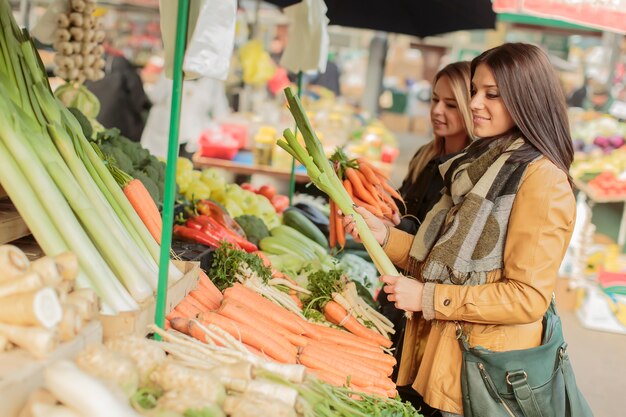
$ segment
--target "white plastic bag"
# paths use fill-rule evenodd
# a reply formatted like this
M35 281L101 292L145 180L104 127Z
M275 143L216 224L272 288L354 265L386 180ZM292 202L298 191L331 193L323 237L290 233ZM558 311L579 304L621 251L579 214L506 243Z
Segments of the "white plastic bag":
M222 80L226 80L234 43L236 12L236 0L190 0L187 42L185 57L183 67L186 79L194 79L202 76ZM178 6L178 0L160 0L160 22L165 54L165 73L168 78L173 78L173 66Z
M55 40L55 34L58 25L57 20L58 14L66 12L69 8L69 0L53 0L48 7L45 12L37 22L31 31L31 35L44 44L52 44Z
M236 0L205 0L200 12L194 33L190 43L187 48L183 67L185 71L220 80L226 80L233 51L235 34L237 4Z
M323 74L326 70L329 46L329 36L327 27L329 20L326 15L327 7L323 0L304 0L299 3L285 8L284 12L291 20L288 33L289 40L281 58L280 65L292 72L316 70Z

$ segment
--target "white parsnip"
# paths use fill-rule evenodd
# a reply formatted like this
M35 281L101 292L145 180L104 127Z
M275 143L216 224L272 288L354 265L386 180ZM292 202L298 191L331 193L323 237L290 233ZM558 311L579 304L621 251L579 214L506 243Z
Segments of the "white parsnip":
M2 245L0 248L0 281L8 280L24 274L30 266L30 262L25 254L18 248L12 245Z
M58 345L58 336L56 331L35 327L28 327L12 325L0 323L0 334L4 335L10 342L27 351L37 359L42 359L48 356Z
M51 328L57 325L61 321L62 315L62 308L55 290L47 287L36 290L17 294L0 298L0 322L10 324L26 326L42 326L46 328Z

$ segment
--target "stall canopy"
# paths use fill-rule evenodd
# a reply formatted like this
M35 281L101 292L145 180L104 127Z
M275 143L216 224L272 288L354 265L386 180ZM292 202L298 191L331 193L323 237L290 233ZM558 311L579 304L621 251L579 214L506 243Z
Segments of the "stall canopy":
M347 27L362 28L423 37L460 30L481 29L490 29L495 27L496 15L492 8L492 0L341 0L325 0L328 10L327 15L331 25L338 25ZM301 2L300 0L265 0L280 7L284 7Z
M498 13L510 13L527 15L560 20L601 30L610 31L620 33L626 33L626 0L614 0L610 1L600 0L555 0L551 1L541 0L493 0L493 10Z

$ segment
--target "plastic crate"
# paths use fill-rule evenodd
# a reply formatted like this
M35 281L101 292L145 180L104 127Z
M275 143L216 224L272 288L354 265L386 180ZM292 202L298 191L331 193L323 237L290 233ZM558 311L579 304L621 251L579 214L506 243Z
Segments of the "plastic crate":
M215 136L215 130L207 129L202 133L198 143L199 143L200 153L202 156L220 159L231 160L235 157L239 149L239 143L229 135L219 135Z
M213 261L214 248L210 248L204 245L196 243L179 240L175 238L173 238L171 247L175 254L183 260L188 261L200 262L200 268L206 271L210 268Z

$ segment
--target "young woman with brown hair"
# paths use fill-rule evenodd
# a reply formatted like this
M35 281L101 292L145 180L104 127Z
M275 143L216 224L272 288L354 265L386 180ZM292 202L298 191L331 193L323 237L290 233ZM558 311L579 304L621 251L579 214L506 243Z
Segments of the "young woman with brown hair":
M550 303L558 269L572 233L575 216L575 201L568 172L573 156L563 93L546 54L537 46L516 43L507 44L488 50L472 61L472 110L475 136L480 137L463 152L440 166L446 186L443 196L428 214L415 236L387 227L362 208L358 209L394 263L406 270L408 276L382 276L383 290L399 309L421 313L433 323L420 366L416 367L416 327L412 319L407 325L397 385L409 384L424 397L425 403L442 411L443 416L463 414L460 377L462 354L457 338L457 326L461 328L471 346L481 346L494 352L532 348L540 345L542 336L542 318ZM345 218L346 232L357 234L350 218Z

